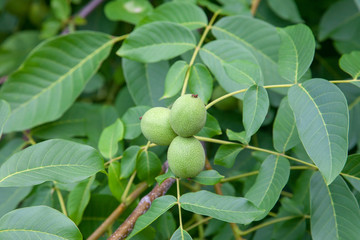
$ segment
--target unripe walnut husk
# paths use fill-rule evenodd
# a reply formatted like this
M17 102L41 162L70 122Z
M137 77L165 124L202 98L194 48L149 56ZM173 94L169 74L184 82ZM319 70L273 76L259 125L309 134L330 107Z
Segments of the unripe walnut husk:
M193 137L188 138L184 138L179 136L177 136L171 143L168 149L167 157L168 161L169 167L174 174L178 177L183 178L189 178L197 176L203 169L205 165L205 153L202 145L199 140Z
M173 139L177 136L171 127L169 122L170 118L170 109L162 107L155 107L150 109L142 116L141 121L141 129L143 134L149 141L158 145L169 145Z
M188 94L180 97L175 101L171 109L170 118L170 124L172 128L179 136L184 137L188 137L192 136L196 134L204 127L206 120L206 109L204 104L200 98L196 95Z

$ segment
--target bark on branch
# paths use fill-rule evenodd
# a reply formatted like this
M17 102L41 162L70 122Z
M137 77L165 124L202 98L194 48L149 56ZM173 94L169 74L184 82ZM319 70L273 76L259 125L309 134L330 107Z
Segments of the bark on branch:
M150 193L143 197L138 205L135 209L131 214L124 222L108 239L109 240L121 240L126 238L131 232L138 218L146 212L150 207L152 202L157 198L164 195L169 189L175 181L175 179L171 178L164 180L164 182L160 185L156 185Z

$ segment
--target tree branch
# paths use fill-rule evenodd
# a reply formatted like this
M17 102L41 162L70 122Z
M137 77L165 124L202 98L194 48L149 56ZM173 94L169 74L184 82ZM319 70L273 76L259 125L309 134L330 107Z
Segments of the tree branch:
M129 195L126 201L121 203L111 214L87 239L88 240L96 240L102 236L106 231L126 209L128 205L130 205L134 200L138 198L141 193L146 190L148 186L146 182L141 182L143 183L138 184L137 188Z
M161 185L156 185L150 193L143 197L138 205L135 209L131 214L123 223L108 239L109 240L118 240L125 239L131 232L138 218L146 212L150 207L152 202L157 198L164 195L169 189L175 181L175 179L171 178L170 178L164 181Z

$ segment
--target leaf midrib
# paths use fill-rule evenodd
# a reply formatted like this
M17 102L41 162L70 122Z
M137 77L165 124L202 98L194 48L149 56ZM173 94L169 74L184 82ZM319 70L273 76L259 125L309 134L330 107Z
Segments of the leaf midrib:
M61 83L69 76L84 65L87 61L96 55L104 49L110 45L114 43L114 39L110 39L107 43L104 44L86 57L77 64L66 73L60 77L58 79L42 90L37 94L32 97L27 101L20 105L11 112L11 115L15 114L18 111L26 106L46 92L51 90L52 88Z
M41 169L49 168L56 167L54 168L61 167L79 167L93 169L87 165L71 164L57 164L59 165L42 166L34 168L28 169L27 169L13 173L0 180L0 183L7 179L8 178L16 175L19 174L27 172L35 171Z

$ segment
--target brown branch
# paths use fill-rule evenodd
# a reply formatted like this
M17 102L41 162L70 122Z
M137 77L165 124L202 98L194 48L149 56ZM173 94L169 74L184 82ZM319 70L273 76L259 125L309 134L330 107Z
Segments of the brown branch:
M127 200L119 205L103 223L86 239L89 240L96 240L102 236L106 231L126 209L133 201L137 199L142 192L146 190L148 186L146 182L141 182L143 183L138 184L136 189L128 196Z
M171 178L170 178L164 181L161 185L156 185L150 193L143 197L138 205L135 209L131 214L123 223L108 239L109 240L121 240L126 238L131 232L138 218L146 212L150 207L152 202L157 198L164 195L169 189L175 181L175 179Z
M252 16L255 16L257 10L261 0L252 0L251 8L251 12Z

